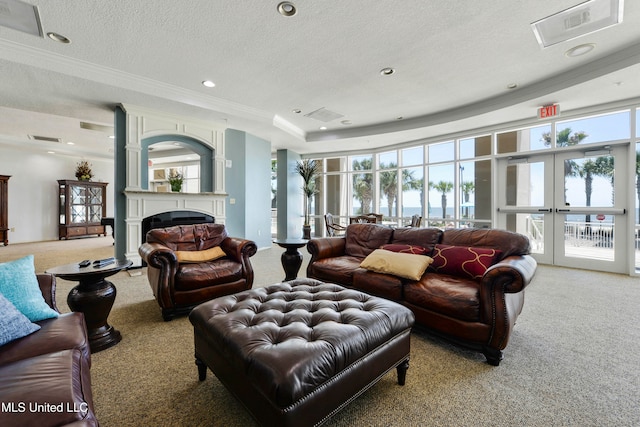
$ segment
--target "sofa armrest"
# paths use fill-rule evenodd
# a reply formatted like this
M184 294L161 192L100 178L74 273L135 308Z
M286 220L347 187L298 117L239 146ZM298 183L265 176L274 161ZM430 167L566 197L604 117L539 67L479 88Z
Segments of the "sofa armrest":
M139 247L138 251L143 260L149 265L156 268L163 268L163 266L168 265L175 269L177 267L178 261L175 252L169 248L159 243L144 243Z
M519 255L517 256L511 256L507 257L490 267L485 273L482 279L483 284L502 284L501 288L504 293L517 293L523 290L532 280L536 270L537 264L534 258L529 255Z
M310 263L314 262L321 259L345 256L346 238L342 236L343 237L332 237L312 239L307 243L307 250L312 256Z
M220 246L227 256L228 256L239 262L243 262L243 259L246 259L256 254L257 250L257 246L255 242L245 239L231 237L227 237L222 241Z
M58 312L59 312L56 302L56 282L55 277L51 274L37 274L36 276L42 293L46 303L53 309Z

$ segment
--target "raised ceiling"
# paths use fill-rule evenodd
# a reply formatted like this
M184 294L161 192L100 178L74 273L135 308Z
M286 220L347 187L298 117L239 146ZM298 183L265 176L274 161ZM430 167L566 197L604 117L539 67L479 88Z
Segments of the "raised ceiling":
M203 0L72 1L32 0L39 12L44 33L53 32L66 36L72 43L65 44L0 26L0 144L27 146L83 156L112 157L113 142L104 131L80 128L80 121L109 126L113 124L113 109L119 102L202 120L216 121L271 141L273 150L287 148L302 154L367 149L534 117L538 106L559 102L563 112L640 97L640 2L626 0L622 24L542 49L530 28L533 22L578 4L579 0L491 1L458 0L445 2L345 0L296 0L297 14L286 18L277 12L278 0L217 1ZM595 49L579 58L564 55L570 48L587 43L595 43ZM320 108L341 117L324 121L307 116ZM28 137L32 135L60 138L61 142L42 142ZM209 79L217 85L208 89L200 83ZM396 71L389 76L379 72L388 66Z

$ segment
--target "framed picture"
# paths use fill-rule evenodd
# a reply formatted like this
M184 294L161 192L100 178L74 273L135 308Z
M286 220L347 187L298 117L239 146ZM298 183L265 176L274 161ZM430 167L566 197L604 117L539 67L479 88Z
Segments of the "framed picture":
M163 169L154 169L154 180L165 180L166 178L166 171Z

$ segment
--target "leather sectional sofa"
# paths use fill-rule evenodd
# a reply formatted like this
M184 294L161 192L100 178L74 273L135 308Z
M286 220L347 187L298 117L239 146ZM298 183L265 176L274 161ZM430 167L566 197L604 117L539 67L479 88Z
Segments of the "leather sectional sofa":
M98 426L94 410L90 374L91 358L87 332L83 314L73 312L61 314L57 317L36 322L41 328L26 336L0 346L0 425L9 427L18 426ZM55 279L53 275L41 274L36 276L45 300L50 307L57 311L55 296Z
M350 224L342 237L317 238L309 241L307 247L311 257L307 270L307 277L339 284L398 302L411 309L416 316L416 323L445 338L483 353L490 365L499 365L518 316L522 310L524 302L524 290L534 276L537 264L531 256L529 240L523 235L502 230L482 229L392 228L375 224ZM433 261L425 271L410 279L400 271L393 274L378 272L383 270L360 267L374 255L409 252L411 256L429 256ZM413 264L422 258L410 258ZM379 252L381 248L390 252Z

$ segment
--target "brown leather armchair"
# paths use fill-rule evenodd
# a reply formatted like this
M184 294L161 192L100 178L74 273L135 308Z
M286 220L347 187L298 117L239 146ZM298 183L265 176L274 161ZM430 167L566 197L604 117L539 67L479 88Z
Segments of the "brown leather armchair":
M220 296L232 294L252 288L254 273L249 258L257 252L257 247L254 241L239 238L229 237L223 224L206 223L193 225L182 225L164 228L152 229L147 233L146 240L139 248L139 253L148 266L147 276L154 295L161 309L163 319L167 321L178 315L187 314L192 308L201 303ZM217 246L224 252L220 258L209 260L207 255ZM191 258L190 262L185 262L184 258Z

